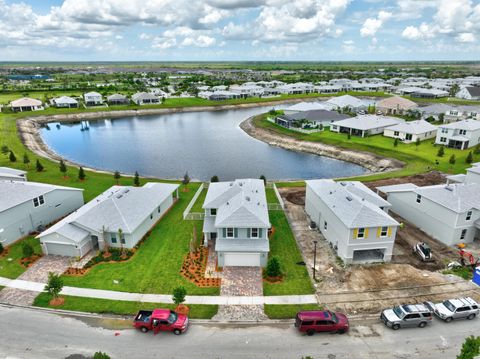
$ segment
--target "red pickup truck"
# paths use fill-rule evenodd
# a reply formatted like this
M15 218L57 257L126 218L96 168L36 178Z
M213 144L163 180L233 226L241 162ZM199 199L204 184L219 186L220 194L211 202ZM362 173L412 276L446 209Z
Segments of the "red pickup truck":
M152 311L139 311L134 320L133 326L145 333L152 329L155 335L156 334L161 331L168 331L172 332L176 335L179 335L187 331L189 322L189 320L187 316L168 309L156 309Z

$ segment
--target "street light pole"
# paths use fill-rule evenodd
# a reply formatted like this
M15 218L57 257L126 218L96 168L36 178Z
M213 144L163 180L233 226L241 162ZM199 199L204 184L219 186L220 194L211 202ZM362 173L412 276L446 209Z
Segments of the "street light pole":
M313 241L314 247L314 255L313 272L313 278L316 282L316 251L317 241L315 240Z

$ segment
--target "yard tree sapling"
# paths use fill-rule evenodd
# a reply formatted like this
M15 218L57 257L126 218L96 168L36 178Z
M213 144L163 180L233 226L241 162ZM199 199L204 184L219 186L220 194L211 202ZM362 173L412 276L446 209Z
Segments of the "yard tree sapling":
M455 154L452 154L450 158L449 159L449 163L453 165L456 163L456 158Z
M67 168L63 160L60 160L59 167L60 172L62 173L64 178L66 177L67 169Z
M23 243L22 248L22 252L23 258L29 258L33 256L34 252L33 246L28 243Z
M41 172L45 169L44 168L40 161L39 160L38 158L36 161L36 170L37 172Z
M16 162L16 157L13 151L10 151L9 158L10 162Z
M437 153L437 157L443 157L445 153L444 146L441 146L438 151Z
M26 153L24 153L23 159L23 163L28 167L29 167L30 160L28 154Z
M63 288L63 281L59 275L53 272L49 272L48 275L48 279L47 283L44 288L44 289L52 298L51 302L49 302L53 305L57 305L62 304L64 303L58 303L58 301L59 295Z
M114 174L114 179L116 180L116 184L119 185L119 180L121 177L121 175L119 171L115 171Z
M266 271L266 275L269 277L278 277L282 274L281 271L280 261L279 261L278 257L274 256L269 259L269 260L267 264Z
M471 164L473 161L473 156L472 151L469 151L469 152L465 160L465 161L467 164Z
M136 170L134 177L134 185L137 187L141 186L140 185L140 181L138 172Z
M86 176L84 171L83 167L79 167L79 171L78 176L79 180L82 181L84 180Z
M189 171L187 171L184 176L182 180L182 184L186 186L190 183L190 178L188 172Z

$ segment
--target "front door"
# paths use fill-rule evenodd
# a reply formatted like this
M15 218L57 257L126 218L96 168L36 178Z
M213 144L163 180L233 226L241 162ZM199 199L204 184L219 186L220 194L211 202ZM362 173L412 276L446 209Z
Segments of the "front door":
M94 235L91 236L92 245L92 249L94 250L98 250L99 247L98 242L98 237Z

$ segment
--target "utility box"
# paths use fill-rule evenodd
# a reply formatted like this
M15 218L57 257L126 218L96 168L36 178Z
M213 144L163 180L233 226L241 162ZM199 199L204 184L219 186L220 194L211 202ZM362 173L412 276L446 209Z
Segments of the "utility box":
M480 267L476 267L474 273L473 272L473 277L472 281L476 284L480 286Z

